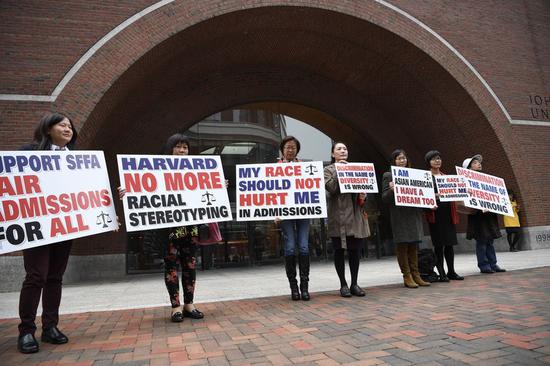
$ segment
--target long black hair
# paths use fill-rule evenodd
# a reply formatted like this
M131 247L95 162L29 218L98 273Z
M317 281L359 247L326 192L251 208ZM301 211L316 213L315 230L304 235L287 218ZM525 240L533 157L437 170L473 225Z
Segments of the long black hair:
M52 143L51 137L49 133L51 128L55 125L61 122L66 118L70 123L72 128L73 134L70 142L66 145L71 151L74 147L78 134L74 125L71 119L65 115L55 112L46 115L42 118L34 133L34 140L37 145L36 150L47 150L51 149Z
M172 155L173 149L175 147L180 143L186 144L190 149L190 146L189 139L187 136L180 133L177 133L169 137L164 146L162 153L168 155Z

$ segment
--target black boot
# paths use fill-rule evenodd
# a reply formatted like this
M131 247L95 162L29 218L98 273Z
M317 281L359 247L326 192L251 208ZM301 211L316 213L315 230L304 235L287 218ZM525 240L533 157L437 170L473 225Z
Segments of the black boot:
M300 285L301 299L306 301L310 300L310 296L308 291L308 287L310 267L310 259L309 255L299 255L299 263L300 281Z
M293 255L291 256L285 256L285 267L287 276L289 281L291 292L291 298L295 301L300 300L300 293L298 288L298 284L296 278L296 263L295 256Z

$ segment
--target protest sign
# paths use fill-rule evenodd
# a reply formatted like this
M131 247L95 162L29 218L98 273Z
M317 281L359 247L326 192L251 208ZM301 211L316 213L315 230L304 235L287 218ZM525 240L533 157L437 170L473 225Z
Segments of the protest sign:
M484 210L507 216L514 217L514 215L505 184L504 179L480 172L456 166L457 175L464 177L467 185L468 198L464 200L464 206L481 210Z
M439 175L435 177L437 189L438 197L441 202L458 201L462 201L468 197L466 183L463 177L456 175Z
M340 193L378 193L378 188L374 165L371 163L348 163L346 164L336 163L335 166L339 183Z
M430 171L409 168L393 166L391 168L394 185L394 197L396 206L405 206L425 208L433 208L436 204L435 195L433 187L432 175Z
M232 220L232 216L220 156L202 156L132 155L117 155L120 180L126 194L123 199L126 228L128 232Z
M114 230L118 228L103 151L9 151L0 153L0 254L26 249Z
M285 219L320 218L327 217L325 190L324 184L323 165L321 161L308 162L236 165L237 185L237 221L272 220L276 218Z

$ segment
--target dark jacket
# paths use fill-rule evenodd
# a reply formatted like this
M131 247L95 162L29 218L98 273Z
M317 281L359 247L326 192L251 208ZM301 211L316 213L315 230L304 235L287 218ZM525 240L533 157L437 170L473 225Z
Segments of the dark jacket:
M467 239L495 239L501 237L501 234L498 222L498 218L497 214L490 212L483 213L482 211L478 211L474 214L468 215L467 234Z
M368 220L364 212L363 207L364 203L360 204L358 198L358 194L347 193L343 194L340 192L338 180L334 163L324 168L325 187L328 194L327 210L328 218L328 237L340 237L342 241L342 247L346 249L346 237L365 238L370 237L370 232L368 224Z
M389 171L383 174L382 193L382 201L389 206L393 237L394 243L406 243L422 241L424 235L422 219L422 208L399 206L395 206L394 191L390 189L389 183L392 181L392 173Z

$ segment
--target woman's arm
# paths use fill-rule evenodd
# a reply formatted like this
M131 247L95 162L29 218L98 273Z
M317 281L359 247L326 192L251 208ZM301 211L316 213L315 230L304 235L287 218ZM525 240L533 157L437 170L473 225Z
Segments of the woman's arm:
M324 168L325 189L331 194L335 194L340 193L338 180L336 170L334 166L334 164L328 166Z
M393 184L389 184L394 182L392 182L392 177L390 172L386 172L383 176L382 191L382 199L385 203L389 203L393 202L394 196Z

